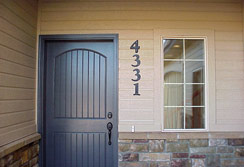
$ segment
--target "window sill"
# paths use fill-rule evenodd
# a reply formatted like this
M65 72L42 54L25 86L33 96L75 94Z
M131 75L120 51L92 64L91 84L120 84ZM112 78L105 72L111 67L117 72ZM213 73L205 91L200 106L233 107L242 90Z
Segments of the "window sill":
M134 132L136 133L128 132L120 132L119 134L119 138L120 140L127 139L202 139L219 138L223 139L228 138L234 139L235 138L244 138L244 132Z

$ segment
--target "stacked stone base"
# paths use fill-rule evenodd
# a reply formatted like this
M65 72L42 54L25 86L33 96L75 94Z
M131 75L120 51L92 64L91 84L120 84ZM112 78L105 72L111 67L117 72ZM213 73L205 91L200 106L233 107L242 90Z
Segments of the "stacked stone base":
M244 139L197 139L191 140L119 140L119 166L122 167L244 167Z
M0 159L0 167L38 167L38 162L39 146L38 141L31 143L9 154L1 158Z

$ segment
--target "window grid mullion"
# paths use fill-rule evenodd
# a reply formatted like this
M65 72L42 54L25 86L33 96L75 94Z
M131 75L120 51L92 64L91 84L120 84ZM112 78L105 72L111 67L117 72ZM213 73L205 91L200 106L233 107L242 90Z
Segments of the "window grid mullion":
M191 85L205 85L205 83L164 83L164 85L184 85L182 84Z
M186 113L185 114L186 110L186 106L185 108L186 104L186 83L185 85L186 81L186 78L185 80L186 74L186 70L185 66L186 68L185 63L185 39L183 39L183 63L184 71L183 69L184 81L184 86L183 90L184 98L184 109L183 107L184 111L184 122L183 120L184 124L184 129L187 129L185 128L186 120L185 122L186 115L185 117Z
M163 107L170 108L183 108L185 106L165 106ZM186 108L201 108L199 107L203 108L206 106L186 106Z
M163 56L163 61L175 61L182 62L183 64L183 83L167 83L163 82L163 90L166 84L167 85L182 85L183 87L183 91L184 95L183 99L184 101L182 106L163 106L166 108L171 108L173 107L180 108L178 107L183 108L183 128L181 129L164 129L167 130L188 130L190 129L186 129L186 109L189 108L197 107L204 108L206 107L206 103L202 106L187 106L186 100L187 96L186 91L186 86L189 85L202 85L204 88L204 98L205 102L207 101L206 98L206 61L206 52L205 54L206 49L205 48L204 54L204 58L202 59L186 59L186 38L179 38L183 40L182 43L183 46L182 57L183 55L182 59L165 59ZM204 82L202 83L186 83L186 62L204 62ZM206 44L205 41L206 41L204 38L204 49ZM202 130L200 129L192 129L192 128L189 130ZM206 119L205 120L205 126L207 123L207 119ZM205 118L206 118L206 111L205 109ZM206 128L201 128L203 129L207 128L205 127ZM176 38L171 38L174 39ZM170 37L169 39L171 39Z
M206 60L202 59L185 59L186 60L184 61L191 62L203 62ZM178 61L183 62L184 60L184 59L164 59L164 61Z

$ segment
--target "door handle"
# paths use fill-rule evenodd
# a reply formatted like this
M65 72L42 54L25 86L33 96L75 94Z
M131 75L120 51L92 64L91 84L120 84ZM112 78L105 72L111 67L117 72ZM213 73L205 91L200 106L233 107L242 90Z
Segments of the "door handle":
M108 143L110 146L112 144L111 139L111 135L113 127L113 125L110 121L107 125L108 133L109 140Z

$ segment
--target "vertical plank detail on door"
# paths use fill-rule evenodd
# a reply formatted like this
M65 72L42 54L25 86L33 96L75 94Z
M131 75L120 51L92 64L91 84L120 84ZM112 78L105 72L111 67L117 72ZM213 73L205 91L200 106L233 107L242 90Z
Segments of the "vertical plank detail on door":
M100 56L98 54L94 54L94 82L95 80L94 85L94 105L95 103L94 108L94 117L96 118L100 118L100 101L99 103L100 97L100 69L99 71L100 67Z
M55 144L54 149L55 164L56 166L65 167L84 167L82 166L91 167L105 167L106 165L106 161L105 157L104 152L106 149L104 144L106 141L106 133L55 133L54 136Z
M72 86L71 90L72 88L72 97L71 95L72 100L71 101L72 105L71 110L72 108L71 117L76 118L77 116L77 62L78 64L77 59L77 51L72 51L72 55L71 62L72 66L71 67L71 73L72 75L71 80Z
M90 50L80 49L76 49L64 53L55 57L54 78L54 89L55 93L54 100L54 114L56 118L99 118L103 119L106 118L106 89L107 84L106 82L107 78L106 73L107 68L106 57L98 53L94 52Z
M61 75L61 61L60 57L57 57L56 61L55 62L55 74L56 72L54 84L55 86L55 97L60 97L61 95L60 89L61 83L60 85L61 77L60 79ZM55 117L60 117L60 100L59 98L55 98L54 104L54 108L55 114L54 112Z
M84 56L83 71L83 97L82 95L83 99L83 118L87 118L89 117L88 112L88 102L89 94L88 96L89 90L88 92L89 86L88 84L89 80L89 75L88 77L89 71L88 72L89 68L89 64L88 51L84 51L84 55L82 56Z
M105 118L106 112L106 108L105 110L106 104L106 59L105 59L102 57L100 57L100 81L99 79L100 85L100 97L99 99L100 103L99 101L100 106L99 104L100 112L100 118Z
M77 67L78 68L77 75L78 75L77 78L77 95L78 93L77 98L77 116L78 118L82 118L83 116L83 102L82 98L83 94L83 51L79 50L78 52L78 56Z
M65 77L66 79L65 84L66 98L65 103L66 103L65 107L66 105L65 111L65 115L64 117L66 118L70 118L71 116L71 99L72 101L71 91L72 87L71 82L72 78L71 77L71 65L72 67L71 56L72 56L71 53L73 52L67 52L66 56L66 60L65 65L66 63L66 73Z

